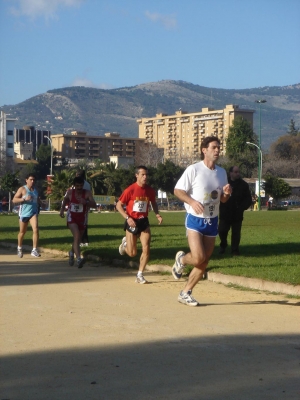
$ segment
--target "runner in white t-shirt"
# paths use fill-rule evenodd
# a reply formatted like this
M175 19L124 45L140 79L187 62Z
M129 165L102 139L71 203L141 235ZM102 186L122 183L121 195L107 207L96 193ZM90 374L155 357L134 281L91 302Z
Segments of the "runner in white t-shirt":
M174 193L179 199L184 202L187 213L185 223L190 251L187 255L182 251L178 251L175 258L175 262L172 268L172 273L175 279L180 279L185 265L193 265L194 267L190 274L186 285L183 291L179 294L178 301L189 306L196 306L200 304L192 297L192 290L204 274L215 245L215 241L218 231L218 218L220 201L225 203L229 198L232 190L227 180L227 175L225 170L214 163L219 159L220 149L220 142L217 137L211 136L203 139L201 146L201 161L188 167L183 174L175 186Z

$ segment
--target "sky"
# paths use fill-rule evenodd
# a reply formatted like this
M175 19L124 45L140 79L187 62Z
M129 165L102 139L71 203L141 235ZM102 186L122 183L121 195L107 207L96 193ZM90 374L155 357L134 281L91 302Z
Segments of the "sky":
M84 86L105 89L125 87L164 80L181 80L210 88L245 89L267 86L284 86L300 83L300 0L110 0L0 0L0 36L1 46L0 69L0 106L17 104L49 90L73 86Z

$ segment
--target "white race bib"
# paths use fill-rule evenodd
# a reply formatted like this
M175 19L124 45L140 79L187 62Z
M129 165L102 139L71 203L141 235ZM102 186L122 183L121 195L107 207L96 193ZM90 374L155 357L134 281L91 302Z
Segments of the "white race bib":
M76 204L72 203L71 206L70 210L72 211L70 212L78 213L83 212L83 204Z
M215 204L211 202L209 203L204 203L204 208L203 215L206 217L212 217L214 213L216 205L217 204Z
M147 208L148 202L146 201L141 201L135 200L133 206L133 211L137 212L141 212L143 213L147 212Z

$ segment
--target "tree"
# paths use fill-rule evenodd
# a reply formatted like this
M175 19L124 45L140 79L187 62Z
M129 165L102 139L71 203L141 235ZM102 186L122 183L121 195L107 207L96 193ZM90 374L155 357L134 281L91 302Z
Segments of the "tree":
M1 189L4 191L7 191L9 194L9 211L11 211L11 192L16 191L19 186L18 172L14 173L8 172L3 176L1 177L0 182Z
M164 149L162 148L158 148L156 145L148 143L144 143L143 145L140 145L140 150L135 160L136 165L144 165L148 167L152 166L155 167L160 163L161 163L164 157Z
M270 154L267 158L263 165L263 168L266 174L282 178L300 178L300 158L293 157L292 159L287 160L279 158Z
M271 175L266 175L264 178L265 181L264 186L266 192L276 199L278 199L286 197L290 195L291 193L291 187L282 179L275 177Z
M6 172L13 172L14 170L14 161L13 157L8 157L6 153L6 150L5 145L3 140L0 140L0 177L4 175L5 175Z
M182 174L183 174L184 168L174 164L171 160L166 160L165 164L160 163L155 171L153 171L154 185L157 189L160 189L165 192L171 193L173 194L176 183Z
M249 122L241 117L238 117L233 120L232 126L229 129L229 133L226 142L226 155L229 159L232 165L238 165L244 177L251 177L253 169L257 166L257 154L258 150L253 146L247 144L246 142L257 144L257 137L253 131Z
M39 180L43 180L47 177L46 176L50 174L51 160L51 146L49 145L41 144L36 152L36 158L38 162L38 163L35 167L35 173L38 181Z
M49 181L45 181L45 186L50 186L51 190L51 194L47 194L47 197L51 199L52 204L56 202L56 207L54 206L55 210L59 208L62 200L68 188L70 188L72 185L75 174L75 170L74 169L72 170L64 170L60 172L55 173L52 180L49 185Z
M277 139L271 146L271 154L277 158L283 159L285 160L289 160L295 157L300 160L300 135L292 136L294 135L284 135Z
M298 133L299 135L299 130L297 129L295 125L295 121L292 119L291 118L290 123L288 129L287 134L293 136L297 136Z

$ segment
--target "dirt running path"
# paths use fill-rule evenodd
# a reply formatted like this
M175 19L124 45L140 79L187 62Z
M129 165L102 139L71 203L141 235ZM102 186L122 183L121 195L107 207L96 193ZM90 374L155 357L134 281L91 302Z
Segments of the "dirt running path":
M147 273L150 285L139 285L134 283L135 271L98 266L89 262L81 270L67 265L67 260L45 254L38 260L27 254L20 260L9 250L0 249L1 295L1 383L0 400L90 400L201 399L206 400L277 399L298 400L300 396L299 362L300 358L300 326L299 299L289 299L284 296L248 291L240 291L207 281L201 282L194 291L194 296L203 306L194 308L177 303L177 296L184 282L175 282L171 276Z

